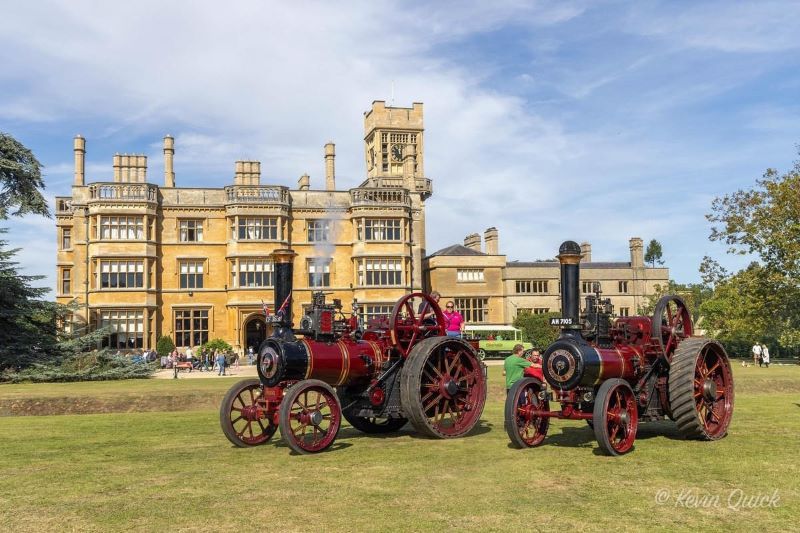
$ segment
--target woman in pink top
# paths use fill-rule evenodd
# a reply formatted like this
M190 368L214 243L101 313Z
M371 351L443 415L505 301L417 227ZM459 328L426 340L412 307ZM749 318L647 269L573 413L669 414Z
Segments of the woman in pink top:
M446 308L443 313L444 315L447 335L453 337L462 338L464 327L464 320L461 314L454 309L454 304L451 300L446 303Z

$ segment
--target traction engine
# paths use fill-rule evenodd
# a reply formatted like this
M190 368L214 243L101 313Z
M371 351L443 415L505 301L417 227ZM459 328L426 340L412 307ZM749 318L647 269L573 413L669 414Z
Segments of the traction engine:
M716 440L725 437L732 417L734 402L734 385L729 359L722 345L715 340L694 336L691 316L684 301L676 296L664 296L656 304L653 316L619 317L612 321L613 309L610 299L602 299L599 284L595 284L595 294L586 296L585 312L579 316L579 268L581 257L580 245L567 240L560 247L558 258L561 264L562 308L563 317L552 319L552 323L561 327L561 335L543 353L541 372L537 378L533 368L526 369L526 376L514 384L508 394L505 407L505 427L513 445L522 448L538 446L545 440L551 418L584 419L593 429L601 451L608 455L620 455L632 450L639 422L663 420L665 416L676 422L680 434L686 438ZM550 410L550 401L559 402L560 410Z
M224 434L235 446L246 447L266 444L279 427L283 438L292 450L302 454L321 452L332 445L340 428L342 416L356 429L366 433L386 433L399 430L409 421L419 433L436 438L464 437L480 421L487 393L485 365L477 358L476 348L466 341L446 336L444 316L437 303L426 294L412 293L398 299L390 316L371 320L366 329L360 327L356 302L351 317L344 316L339 299L326 304L324 292L313 293L311 307L296 329L292 329L291 306L285 305L291 297L293 250L279 250L273 253L275 268L275 305L283 301L285 309L268 317L274 331L259 347L257 357L258 379L241 380L227 392L220 409L220 421Z

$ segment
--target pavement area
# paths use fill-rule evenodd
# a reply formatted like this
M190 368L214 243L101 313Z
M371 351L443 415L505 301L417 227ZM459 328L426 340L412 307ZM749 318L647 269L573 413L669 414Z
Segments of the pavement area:
M231 368L226 369L226 377L257 377L256 365L240 365L239 369ZM182 370L178 372L178 379L189 379L212 378L223 377L218 375L216 370L211 372L195 370L191 371ZM174 371L171 369L158 369L153 377L157 379L174 379ZM503 360L488 360L483 362L488 366L495 366L503 364Z
M256 366L240 365L240 368L226 368L225 373L226 377L257 377ZM180 370L178 373L178 379L219 378L217 371L205 371L193 370L190 372L187 370ZM158 369L153 377L157 379L174 379L174 369Z

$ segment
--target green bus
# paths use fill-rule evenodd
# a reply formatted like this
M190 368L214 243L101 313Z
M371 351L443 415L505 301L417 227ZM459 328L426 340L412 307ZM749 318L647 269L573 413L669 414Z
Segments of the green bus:
M511 354L514 345L518 344L522 344L525 350L532 349L533 345L529 342L522 342L522 331L512 326L498 325L465 325L465 338L477 338L479 341L478 357L482 360L486 358L503 358Z

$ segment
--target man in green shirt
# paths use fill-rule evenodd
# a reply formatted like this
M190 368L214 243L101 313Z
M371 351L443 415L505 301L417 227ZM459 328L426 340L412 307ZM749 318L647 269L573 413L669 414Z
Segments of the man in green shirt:
M522 344L516 344L513 349L511 355L504 360L504 373L506 381L506 390L508 392L515 382L522 378L525 369L533 365L533 363L523 357L524 348Z

